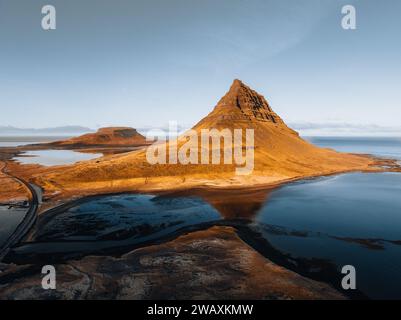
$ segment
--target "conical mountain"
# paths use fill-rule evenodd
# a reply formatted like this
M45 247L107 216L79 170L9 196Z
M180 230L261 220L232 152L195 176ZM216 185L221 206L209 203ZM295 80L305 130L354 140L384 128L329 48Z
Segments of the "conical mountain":
M255 171L266 172L260 174L269 176L282 175L290 177L295 175L310 174L319 170L323 171L329 168L334 168L344 162L353 161L353 156L341 154L330 150L319 148L302 139L297 132L288 127L282 119L274 111L266 99L241 81L236 79L232 84L229 90L220 100L211 112L193 127L198 131L209 128L216 128L220 130L225 128L234 129L254 129L255 157Z
M226 125L229 123L243 122L248 123L265 122L277 125L278 126L285 126L283 120L274 112L269 104L264 97L244 84L241 80L235 79L229 90L220 100L212 112L206 117L200 121L199 125L207 127L209 124L218 125Z
M366 157L336 152L332 150L319 148L305 141L299 137L298 133L288 127L284 122L273 110L265 98L247 86L239 80L234 80L229 90L220 100L212 111L193 127L193 131L200 134L203 129L254 129L254 158L253 171L247 176L237 176L237 164L184 164L180 163L150 164L146 156L147 150L134 151L130 153L83 162L70 166L57 169L51 169L49 173L37 178L37 182L46 188L49 192L61 189L72 189L83 194L84 190L92 192L102 190L138 190L169 189L205 185L229 186L234 185L244 186L249 185L275 183L291 179L356 170L369 170L374 163L372 159ZM177 148L181 147L186 141L186 137L181 137L178 141ZM166 142L165 146L168 151L171 143ZM201 154L202 146L198 146ZM221 152L225 151L222 145Z

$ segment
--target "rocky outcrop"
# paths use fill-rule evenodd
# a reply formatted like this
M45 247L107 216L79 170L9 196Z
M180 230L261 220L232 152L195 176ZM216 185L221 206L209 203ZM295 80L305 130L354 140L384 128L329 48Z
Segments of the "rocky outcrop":
M90 256L79 260L73 260L55 266L57 274L57 290L42 290L40 269L33 266L0 265L0 299L346 299L343 295L327 285L304 277L283 268L266 259L243 242L231 227L213 227L207 230L190 233L167 243L138 249L119 257Z
M229 90L221 99L215 107L215 111L222 111L216 113L223 113L219 115L222 120L242 120L252 122L254 121L271 122L275 124L284 125L283 120L274 112L269 104L264 97L244 84L241 80L235 79Z

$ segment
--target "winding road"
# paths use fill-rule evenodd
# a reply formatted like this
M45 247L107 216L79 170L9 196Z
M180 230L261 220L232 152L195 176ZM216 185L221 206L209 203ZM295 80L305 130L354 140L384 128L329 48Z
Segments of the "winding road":
M28 182L7 172L7 163L2 161L3 166L1 167L0 172L21 184L25 186L30 193L29 208L24 217L17 227L7 240L0 246L0 263L8 252L10 248L22 240L36 221L38 208L42 200L42 192L41 188L34 184Z

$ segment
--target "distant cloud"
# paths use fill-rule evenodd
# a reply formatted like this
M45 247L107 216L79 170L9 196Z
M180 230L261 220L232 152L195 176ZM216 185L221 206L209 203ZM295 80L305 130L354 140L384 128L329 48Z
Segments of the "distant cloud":
M21 128L10 126L0 126L0 135L7 136L11 136L16 135L14 136L29 135L64 135L69 136L86 133L93 132L93 129L85 127L79 126L64 126L60 127L42 128Z
M298 122L293 122L288 125L295 130L299 131L301 135L329 135L334 136L339 135L343 136L348 135L376 136L375 135L381 136L385 135L392 136L401 136L401 126L384 126L372 124L358 124L346 123L334 122L320 123Z

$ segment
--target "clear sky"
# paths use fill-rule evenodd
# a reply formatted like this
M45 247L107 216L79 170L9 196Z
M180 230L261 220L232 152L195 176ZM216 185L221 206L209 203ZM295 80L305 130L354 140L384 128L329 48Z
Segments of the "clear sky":
M208 113L227 90L234 78L239 78L266 97L276 111L286 122L315 127L350 125L369 130L372 126L401 127L401 0L274 0L108 0L45 0L0 0L0 125L35 128L68 125L81 125L94 128L111 125L126 125L135 127L163 126L171 119L183 125L192 125ZM41 7L46 4L55 5L57 12L57 30L44 32L41 27ZM354 4L357 15L357 30L342 30L341 25L341 7L346 4Z

